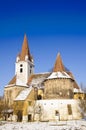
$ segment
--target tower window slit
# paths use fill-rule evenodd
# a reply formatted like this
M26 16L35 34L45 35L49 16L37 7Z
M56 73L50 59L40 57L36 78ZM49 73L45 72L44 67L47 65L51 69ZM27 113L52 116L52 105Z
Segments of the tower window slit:
M23 68L20 68L20 73L24 72L23 71Z

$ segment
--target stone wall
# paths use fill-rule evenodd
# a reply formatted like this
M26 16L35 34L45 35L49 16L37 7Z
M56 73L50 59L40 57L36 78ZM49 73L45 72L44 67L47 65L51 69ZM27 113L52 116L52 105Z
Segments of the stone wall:
M23 100L15 101L14 102L14 106L13 104L14 108L14 114L13 112L14 116L14 121L18 121L15 119L19 118L18 115L19 117L18 112L21 112L22 120L20 121L24 121L27 122L28 120L28 115L31 114L33 114L33 110L32 113L31 112L31 108L35 107L34 106L35 100L35 93L34 95L35 91L33 88L32 90L25 100L21 101Z
M6 105L7 103L9 107L13 105L13 101L21 91L25 89L25 87L19 86L9 86L11 87L7 86L9 87L5 87L4 92L4 100Z
M74 98L73 97L73 81L70 79L64 79L60 78L62 79L55 79L47 80L44 82L45 86L44 91L44 99L65 99L63 98L68 99Z

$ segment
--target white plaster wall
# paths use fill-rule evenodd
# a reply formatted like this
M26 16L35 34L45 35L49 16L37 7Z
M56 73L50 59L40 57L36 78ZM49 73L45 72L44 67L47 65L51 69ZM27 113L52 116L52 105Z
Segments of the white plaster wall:
M23 122L27 122L28 120L28 116L23 116L22 122L23 120Z
M34 68L33 70L34 66L31 62L27 61L20 61L16 63L15 66L15 70L16 80L16 84L19 85L25 86L27 83L28 79L31 74L30 73L30 64L32 67L32 74L34 70ZM23 68L23 72L21 74L20 72L20 68ZM23 65L24 66L20 67L21 63Z
M12 120L15 122L17 122L17 115L13 115Z
M56 119L60 118L60 120L68 120L77 119L81 119L81 113L79 109L79 104L78 100L39 100L36 102L36 106L41 106L41 120L51 120L49 121L54 120L58 120ZM68 110L67 105L70 104L71 104L72 111L72 115L68 115ZM59 113L59 117L55 116L55 113L56 109Z

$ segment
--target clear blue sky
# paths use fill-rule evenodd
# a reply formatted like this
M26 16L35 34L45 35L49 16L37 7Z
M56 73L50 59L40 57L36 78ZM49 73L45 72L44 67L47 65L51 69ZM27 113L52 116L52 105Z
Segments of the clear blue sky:
M34 56L35 64L35 72L37 73L50 71L53 66L55 62L56 58L58 52L60 52L63 60L64 65L74 74L76 80L77 80L78 84L83 83L84 86L86 86L86 1L80 0L20 0L1 0L0 3L0 76L0 95L2 95L4 86L9 82L14 75L15 73L15 62L17 54L21 51L21 48L23 40L24 35L26 32L27 37L28 37L30 50L33 56Z

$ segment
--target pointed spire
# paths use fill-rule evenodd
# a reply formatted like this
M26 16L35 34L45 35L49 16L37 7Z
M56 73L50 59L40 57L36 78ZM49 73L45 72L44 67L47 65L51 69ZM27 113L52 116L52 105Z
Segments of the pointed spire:
M55 64L53 70L53 72L64 71L65 71L65 67L64 66L61 58L60 53L58 53Z
M23 45L22 46L22 50L20 56L20 60L25 60L25 56L28 56L28 60L32 61L31 60L31 58L30 51L28 45L28 41L25 33L24 38Z

